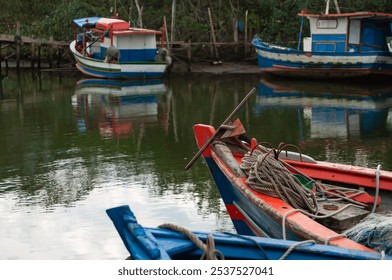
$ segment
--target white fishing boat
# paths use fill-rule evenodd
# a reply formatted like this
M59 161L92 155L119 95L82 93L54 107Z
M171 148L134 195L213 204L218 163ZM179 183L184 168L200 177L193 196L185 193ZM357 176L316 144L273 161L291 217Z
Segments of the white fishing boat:
M163 76L171 62L168 50L162 47L157 48L157 36L163 36L163 32L149 29L132 27L124 20L113 18L89 17L87 18L73 19L75 34L75 38L70 45L70 49L76 61L76 67L83 73L90 76L104 78L138 78L159 77Z

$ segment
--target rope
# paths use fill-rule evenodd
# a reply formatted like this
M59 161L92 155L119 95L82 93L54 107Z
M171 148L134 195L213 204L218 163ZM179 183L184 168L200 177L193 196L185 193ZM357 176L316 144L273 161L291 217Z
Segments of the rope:
M269 260L269 258L263 248L257 241L252 238L243 235L239 235L228 232L224 232L224 234L229 235L235 236L235 237L244 239L254 243L255 246L257 246L262 254L262 258L263 256L265 260Z
M277 197L296 208L307 210L311 213L318 213L318 205L315 194L312 190L305 188L297 178L293 176L287 168L278 160L272 156L271 151L264 153L258 149L246 153L241 163L241 167L248 176L247 182L252 189L270 196Z
M317 214L319 209L318 202L327 200L330 201L345 201L349 203L358 205L365 208L366 204L356 201L352 198L358 195L366 192L349 188L325 184L321 184L313 179L306 176L298 171L286 162L279 160L278 157L282 150L292 145L281 143L278 150L272 148L268 150L259 144L251 151L247 152L244 157L240 166L248 176L247 182L251 188L259 192L270 196L277 197L281 199L295 208L302 209L312 214ZM299 179L292 174L289 169L293 170L310 182L306 184L312 184L312 189L304 186Z
M224 256L223 255L220 251L215 248L215 243L212 235L208 235L207 239L205 244L193 233L191 231L180 226L169 223L165 223L157 227L167 229L178 232L184 235L190 239L199 249L203 251L203 254L201 258L203 260L224 260Z
M279 258L279 260L283 260L295 249L299 246L301 245L308 244L315 244L317 243L313 240L304 240L306 241L302 241L295 243L289 247L287 251Z
M333 236L332 236L326 239L324 244L327 245L329 245L331 240L339 238L344 238L348 236L345 234L338 234Z
M371 213L374 213L376 209L377 205L378 198L379 194L380 184L380 172L381 166L379 163L376 169L376 191L375 195L374 204Z
M315 185L315 188L319 196L318 201L326 201L324 200L333 201L346 201L353 204L356 204L363 207L367 207L368 206L364 203L359 202L352 199L352 197L354 197L360 194L362 194L367 193L364 191L343 187L326 184L325 183L321 185L321 184L313 180L312 180Z

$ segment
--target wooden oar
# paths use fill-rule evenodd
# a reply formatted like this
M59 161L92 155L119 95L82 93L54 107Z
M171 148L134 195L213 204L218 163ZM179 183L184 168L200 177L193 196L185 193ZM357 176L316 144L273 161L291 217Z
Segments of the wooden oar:
M204 151L214 140L223 128L227 127L227 126L233 117L242 107L248 100L256 91L256 88L253 88L244 98L237 106L227 118L218 128L215 132L210 139L209 138L203 146L195 155L185 167L185 170L188 170L200 156Z

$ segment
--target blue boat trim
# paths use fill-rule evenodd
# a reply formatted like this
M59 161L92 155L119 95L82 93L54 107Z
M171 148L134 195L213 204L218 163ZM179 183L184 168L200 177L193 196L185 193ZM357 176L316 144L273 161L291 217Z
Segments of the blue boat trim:
M255 237L228 233L208 232L196 232L190 232L201 241L205 243L209 235L213 237L216 249L220 251L226 259L269 260L277 260L281 259L292 260L367 260L392 259L389 255L384 257L381 254L356 250L347 249L334 246L316 244L309 242L302 244L292 241L278 239ZM138 223L134 214L127 204L105 210L112 221L132 259L137 260L169 260L200 259L204 252L199 248L187 237L181 233L162 228L147 228L142 226Z

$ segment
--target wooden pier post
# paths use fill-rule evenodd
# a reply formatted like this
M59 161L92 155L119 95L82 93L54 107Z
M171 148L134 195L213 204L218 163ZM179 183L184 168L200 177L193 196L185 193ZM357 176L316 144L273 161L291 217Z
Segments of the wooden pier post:
M17 69L23 66L23 59L22 55L25 53L29 55L32 70L37 67L39 71L41 68L41 47L46 47L43 49L48 51L48 63L51 68L55 67L56 62L59 69L64 52L69 48L68 42L59 41L55 41L52 35L49 40L43 39L36 39L34 35L30 36L21 36L21 25L17 21L15 26L16 30L15 34L0 34L0 67L6 67L6 74L8 74L9 62L9 58L14 63ZM22 45L27 45L29 49L22 49ZM6 63L3 65L3 61ZM14 64L11 65L13 68Z
M236 18L234 19L233 20L233 40L235 44L234 48L234 52L237 57L239 51L238 50L238 37L239 39L238 32L238 19Z
M6 76L8 76L8 69L9 67L8 62L8 58L5 58L6 73Z
M17 61L16 64L18 70L20 66L20 53L21 39L20 22L17 22L16 25L16 34L14 38L14 39L16 46L16 59Z
M2 51L1 40L0 43L0 76L1 78L2 70L2 60L3 62L2 55Z
M166 46L168 47L166 47L169 52L171 52L171 48L169 38L167 26L166 16L165 15L163 19L164 23L164 25L165 31L164 29L165 36L164 40L166 41Z
M50 36L49 44L48 57L49 68L52 69L53 67L53 36Z
M31 49L31 69L33 69L34 71L35 55L35 48L34 35L30 38L32 38Z
M210 25L211 33L211 35L213 47L214 52L215 60L214 64L220 64L219 56L217 47L216 42L215 32L213 24L211 12L210 8L208 8L208 13Z
M247 50L248 34L248 10L246 10L245 15L245 22L244 39L244 58L246 59L247 54Z
M57 48L57 60L56 67L59 68L60 68L61 60L62 56L62 52L63 53L61 48Z
M191 64L192 56L192 52L191 37L188 40L187 45L186 43L187 53L187 58L188 62L187 64L188 68L188 72L191 72Z
M41 67L41 45L39 45L38 48L38 68L40 71Z

